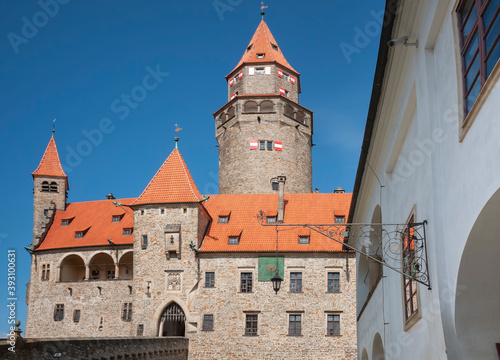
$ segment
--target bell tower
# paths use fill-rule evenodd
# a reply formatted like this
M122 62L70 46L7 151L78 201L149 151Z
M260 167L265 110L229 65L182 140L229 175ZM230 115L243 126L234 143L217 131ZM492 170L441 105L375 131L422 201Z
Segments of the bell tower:
M299 104L299 96L301 92L300 75L287 61L264 20L262 20L256 30L239 63L226 77L228 92L227 103L214 113L217 140L219 148L219 194L258 193L272 193L278 191L278 184L273 184L270 180L279 175L287 176L287 193L309 193L312 189L312 167L311 152L313 128L313 112Z
M62 167L53 133L38 167L32 174L34 185L33 193L34 197L33 241L33 246L37 247L51 224L56 210L66 210L66 194L69 189L68 178Z

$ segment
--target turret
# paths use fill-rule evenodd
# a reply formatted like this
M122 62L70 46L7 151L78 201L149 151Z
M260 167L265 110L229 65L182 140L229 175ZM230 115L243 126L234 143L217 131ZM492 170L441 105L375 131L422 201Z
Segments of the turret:
M68 178L63 169L60 160L54 136L53 134L50 140L38 167L32 174L34 185L33 193L34 197L33 237L33 245L37 247L51 224L56 210L65 210L67 193L69 189Z

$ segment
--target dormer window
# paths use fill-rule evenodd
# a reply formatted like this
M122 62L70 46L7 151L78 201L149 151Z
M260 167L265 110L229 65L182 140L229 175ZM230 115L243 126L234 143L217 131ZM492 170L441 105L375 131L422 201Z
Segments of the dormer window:
M267 221L268 225L270 223L276 223L276 217L274 216L269 216L271 217L267 217Z
M335 219L335 223L345 223L345 216L337 216L336 214Z
M112 222L120 222L122 219L124 215L123 214L121 215L113 215L112 218Z
M229 219L229 216L225 215L223 216L219 216L218 224L219 223L228 223Z
M265 54L263 53L259 53L261 54L257 54L257 59L261 59L265 58Z
M250 44L247 48L246 51L250 51L252 49L253 45L254 44Z
M124 228L123 231L122 235L124 236L131 235L132 233L132 228Z
M278 46L275 44L271 43L272 48L277 51L278 51Z
M302 244L309 244L310 242L310 237L308 236L299 236L299 242L297 243Z
M235 245L239 244L239 237L237 236L229 236L228 240L228 244L233 245Z
M61 226L67 226L72 222L73 218L69 219L62 219L61 222Z
M85 234L84 233L83 231L78 231L76 232L75 233L75 238L83 238Z

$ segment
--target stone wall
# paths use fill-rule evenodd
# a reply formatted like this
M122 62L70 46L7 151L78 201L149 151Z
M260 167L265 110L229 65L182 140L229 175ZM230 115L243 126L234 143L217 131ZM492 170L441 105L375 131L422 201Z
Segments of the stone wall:
M9 351L10 345L5 345L3 341L0 347L0 358L5 359L28 360L45 360L57 358L63 360L94 360L127 359L170 360L184 360L188 359L188 339L182 338L126 338L104 339L83 339L67 338L65 339L54 340L40 339L22 340L17 342L15 352Z

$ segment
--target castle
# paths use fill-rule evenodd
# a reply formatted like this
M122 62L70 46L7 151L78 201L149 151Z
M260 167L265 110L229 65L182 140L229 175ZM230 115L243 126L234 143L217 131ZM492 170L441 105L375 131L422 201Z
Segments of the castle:
M189 358L197 359L356 359L356 256L337 243L301 224L329 224L346 222L352 196L340 190L330 194L312 193L312 173L311 152L313 128L313 113L298 103L301 90L300 75L287 61L263 19L238 64L226 77L228 88L228 102L214 113L216 134L219 150L219 195L201 196L176 145L139 197L116 200L110 193L106 200L67 203L68 179L61 165L54 136L50 140L39 166L34 172L34 218L31 275L27 296L28 308L26 336L32 338L94 337L99 338L184 336L190 339ZM276 274L282 279L281 290L275 293L271 281Z

